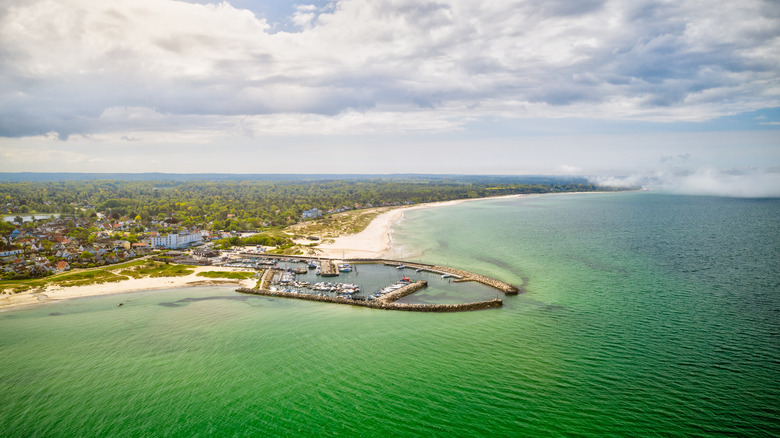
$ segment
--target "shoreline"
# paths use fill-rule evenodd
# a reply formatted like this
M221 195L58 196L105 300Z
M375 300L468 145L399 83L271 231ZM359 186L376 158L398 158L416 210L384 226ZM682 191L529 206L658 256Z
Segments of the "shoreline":
M204 286L228 286L253 287L255 283L254 279L237 280L233 279L214 279L198 276L198 273L208 271L235 272L245 272L241 269L210 266L191 266L194 272L185 276L175 277L155 277L131 278L117 282L110 282L79 286L64 287L58 286L48 286L42 290L27 291L15 294L6 294L0 295L0 312L30 306L56 302L69 299L120 294L134 292Z
M42 290L27 291L16 294L0 294L0 312L23 307L55 302L69 299L118 294L143 291L171 289L187 287L227 285L252 288L256 280L211 279L197 276L199 272L209 271L242 272L241 268L233 268L210 266L190 266L195 271L187 276L175 277L147 277L138 279L132 278L118 282L111 282L80 286L63 287L59 286L48 286ZM318 246L319 256L338 260L358 258L387 258L392 248L392 236L393 226L404 217L405 211L451 206L474 201L517 198L536 196L593 193L606 193L604 192L567 192L565 193L518 194L427 203L396 208L381 214L374 218L364 230L359 233L336 237L333 242Z
M338 260L360 258L392 258L392 237L393 227L398 221L402 220L405 212L413 210L451 206L469 202L502 199L522 198L536 196L599 193L611 193L609 192L598 191L596 192L575 192L504 195L489 197L462 199L419 204L396 208L378 215L364 230L358 233L336 237L332 242L317 246L318 256Z

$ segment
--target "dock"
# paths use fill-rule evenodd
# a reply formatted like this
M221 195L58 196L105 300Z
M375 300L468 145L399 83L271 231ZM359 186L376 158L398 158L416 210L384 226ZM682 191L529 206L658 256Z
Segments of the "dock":
M274 273L279 271L273 268L266 270L255 289L239 288L236 292L275 297L290 298L350 305L385 310L395 310L429 312L450 312L476 310L501 307L504 301L497 298L492 300L467 303L449 304L422 304L398 303L397 300L428 286L426 281L418 281L411 283L373 299L366 300L362 297L354 298L350 296L330 296L322 294L304 293L292 290L272 290L271 284L274 280ZM455 282L475 281L496 289L507 295L515 295L521 290L508 283L478 274L463 270L444 266L385 259L345 259L343 263L358 264L381 264L397 267L401 266L406 268L429 272L453 278ZM290 261L298 261L315 259L320 261L320 276L325 277L334 277L340 274L333 259L319 257L281 256L265 255L271 259Z
M501 307L503 303L501 299L496 299L485 301L467 303L449 304L417 304L401 303L376 300L370 301L364 301L351 299L340 297L334 297L278 291L273 291L265 289L258 289L240 288L235 291L242 293L274 297L292 298L313 301L343 304L374 309L425 312L453 312L478 310Z
M459 269L452 268L438 265L431 265L419 263L380 259L370 260L351 260L350 263L382 263L388 266L404 266L411 269L420 269L423 271L452 276L456 282L475 281L497 289L508 295L515 295L519 292L518 288L508 283L478 274Z
M335 263L331 260L327 259L321 261L321 277L331 277L338 276L339 272L336 267Z

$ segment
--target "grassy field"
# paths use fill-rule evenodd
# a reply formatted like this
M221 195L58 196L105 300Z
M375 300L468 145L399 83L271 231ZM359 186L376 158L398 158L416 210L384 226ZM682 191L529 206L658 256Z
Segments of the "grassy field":
M55 286L69 287L123 281L129 278L158 277L172 277L189 275L195 271L183 265L169 264L151 261L138 260L121 264L62 273L39 279L17 280L6 280L0 281L0 291L11 293L17 293L32 289L40 289L50 286Z
M218 278L235 279L240 280L253 278L255 274L254 272L236 272L214 271L198 272L197 276L209 278Z
M304 238L310 236L316 236L324 240L350 234L358 233L365 229L371 221L379 215L396 207L383 207L379 208L351 211L325 216L291 226L286 231L290 234Z
M194 271L186 266L180 265L163 263L151 261L147 261L146 263L127 268L119 272L120 274L129 276L134 278L155 277L173 277L184 276L192 274Z

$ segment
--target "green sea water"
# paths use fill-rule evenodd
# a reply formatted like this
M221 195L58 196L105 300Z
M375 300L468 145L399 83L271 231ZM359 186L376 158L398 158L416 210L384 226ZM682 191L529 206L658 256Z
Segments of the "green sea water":
M0 313L0 436L611 436L778 436L780 430L780 201L619 193L545 196L478 201L447 207L407 212L393 234L396 254L411 260L445 264L492 276L523 287L525 293L504 299L503 308L454 314L392 312L312 302L240 295L227 288L191 288L80 299ZM448 293L445 285L421 292L420 301L435 301Z

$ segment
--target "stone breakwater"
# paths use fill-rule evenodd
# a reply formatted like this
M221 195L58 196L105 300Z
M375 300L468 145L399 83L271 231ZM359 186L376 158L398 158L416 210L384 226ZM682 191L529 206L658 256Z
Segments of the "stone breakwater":
M514 295L518 293L518 288L502 281L465 271L448 267L440 266L435 266L431 269L438 271L448 273L460 277L454 281L475 281L492 287L502 291L506 294Z
M404 265L410 268L418 269L441 274L449 274L456 278L455 281L475 281L500 290L508 295L514 295L520 292L518 288L508 283L478 274L459 269L435 265L377 258L355 258L351 259L344 259L343 262L354 263L380 263L392 266ZM309 260L313 259L332 263L332 259L322 257L310 256L301 256L279 255L264 254L263 256L269 258L299 260ZM335 265L333 269L335 272Z
M237 292L257 295L299 299L312 301L325 302L350 305L385 310L392 310L426 312L452 312L478 310L492 308L501 307L503 303L500 299L468 303L450 304L412 304L382 301L378 300L370 301L362 301L349 299L341 297L331 297L325 296L259 289L239 288Z
M457 282L474 281L481 283L502 291L508 295L515 295L520 291L517 287L505 282L463 270L442 266L382 259L351 259L350 263L382 263L386 265L393 266L403 265L410 268L423 270L440 274L449 274L453 276Z
M428 286L426 281L418 281L406 285L394 291L380 297L375 301L386 302L392 302L396 301L421 289Z

